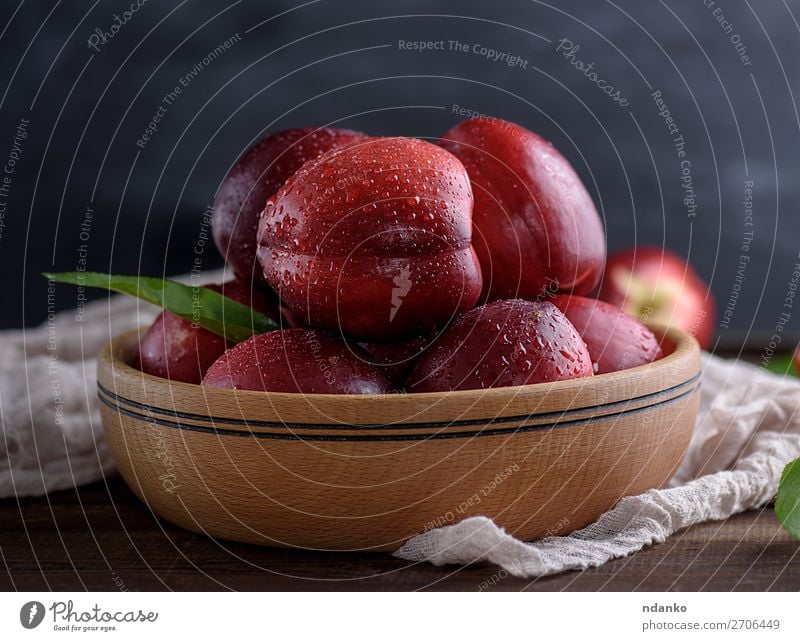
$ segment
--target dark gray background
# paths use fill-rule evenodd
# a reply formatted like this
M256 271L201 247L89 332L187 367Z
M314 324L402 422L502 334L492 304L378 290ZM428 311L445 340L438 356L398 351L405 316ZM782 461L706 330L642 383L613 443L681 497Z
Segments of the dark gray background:
M357 2L338 0L311 2L146 2L97 53L86 44L93 29L107 30L132 2L128 1L4 3L0 10L3 102L0 106L0 161L5 162L20 118L30 119L0 238L0 258L7 303L0 308L0 327L41 323L46 313L46 284L37 274L44 269L75 269L86 206L94 208L87 258L90 269L120 273L175 274L191 269L205 209L233 161L264 132L295 126L335 124L374 133L437 137L461 118L452 112L453 104L516 121L553 140L583 176L605 220L611 250L635 243L662 243L686 255L711 285L723 310L735 282L745 221L741 204L745 179L755 182L753 250L727 336L755 327L769 332L776 323L800 246L797 86L800 81L800 2L779 0L721 1L707 9L703 0L606 2L600 1ZM698 206L694 221L687 216L676 153L650 94L660 88L686 141ZM242 39L205 68L168 110L144 151L136 143L167 92L215 47L238 32ZM398 51L398 40L456 40L509 52L529 61L526 71L468 53ZM577 55L630 100L630 107L619 107L554 50L564 36L580 46ZM64 287L57 295L58 308L75 305L74 292ZM736 33L752 64L743 65L730 39ZM727 35L712 11L719 6L733 29ZM209 269L221 261L210 245L202 256ZM798 327L799 309L789 328Z

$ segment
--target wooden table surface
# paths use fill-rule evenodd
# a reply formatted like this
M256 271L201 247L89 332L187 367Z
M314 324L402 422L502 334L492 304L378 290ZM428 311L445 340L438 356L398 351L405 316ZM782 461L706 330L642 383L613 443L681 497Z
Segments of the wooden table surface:
M580 590L591 591L800 590L800 543L794 541L778 526L771 508L746 513L719 523L709 523L689 528L661 544L595 569L534 580L518 580L489 565L438 568L428 564L411 564L382 553L337 554L279 550L217 541L182 530L154 518L118 478L77 490L59 492L43 498L0 500L0 590L342 590Z

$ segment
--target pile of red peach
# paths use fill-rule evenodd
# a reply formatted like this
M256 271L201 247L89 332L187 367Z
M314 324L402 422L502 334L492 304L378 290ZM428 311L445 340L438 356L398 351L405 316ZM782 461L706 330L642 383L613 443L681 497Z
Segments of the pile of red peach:
M269 316L282 328L234 344L165 310L140 341L139 365L143 371L173 380L237 389L289 392L359 394L461 390L510 386L583 377L641 365L662 357L660 344L650 330L612 304L586 297L597 289L605 263L605 238L602 223L588 192L567 160L548 142L525 128L492 117L462 121L435 144L412 138L382 138L342 129L294 129L266 136L236 163L217 192L212 222L215 241L237 279L211 288Z

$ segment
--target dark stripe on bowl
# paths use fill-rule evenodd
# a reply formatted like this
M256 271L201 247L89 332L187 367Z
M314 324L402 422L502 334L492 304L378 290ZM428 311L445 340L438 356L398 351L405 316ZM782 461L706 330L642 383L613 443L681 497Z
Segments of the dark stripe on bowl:
M633 415L656 407L669 405L692 395L700 389L699 383L681 394L660 402L649 405L598 416L546 424L488 429L465 432L437 432L425 434L399 434L347 435L311 434L299 435L288 431L282 433L221 429L191 424L183 424L142 414L120 406L98 391L98 397L102 403L120 413L148 423L171 428L225 436L229 436L286 440L313 441L417 441L452 438L468 438L484 436L509 435L520 432L529 432L556 429L579 425L586 425L620 417L624 415ZM357 429L353 427L318 425L305 425L306 429L314 428L320 430ZM202 417L207 422L214 423L207 417ZM492 424L488 419L484 424Z
M118 395L97 382L98 390L104 394L112 401L154 414L203 422L212 422L217 425L231 425L252 427L281 428L316 430L320 429L331 430L344 429L349 431L356 430L399 430L479 426L489 424L499 424L528 421L534 418L555 419L588 412L596 412L604 408L624 407L634 403L649 400L656 402L684 390L699 381L699 373L684 382L669 388L627 399L594 406L588 406L553 412L532 413L523 415L478 419L466 419L450 421L409 423L369 424L350 425L344 424L289 423L277 421L254 421L225 417L211 417L204 415L171 410L149 405Z

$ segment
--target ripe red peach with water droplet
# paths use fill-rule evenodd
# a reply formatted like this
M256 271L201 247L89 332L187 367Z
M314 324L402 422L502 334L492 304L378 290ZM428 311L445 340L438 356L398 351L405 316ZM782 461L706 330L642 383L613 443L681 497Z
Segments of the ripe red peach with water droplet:
M155 320L151 326L140 339L139 350L136 360L139 369L146 373L171 380L199 384L209 366L221 356L227 347L225 339L221 336L194 324L189 320L165 310ZM205 287L251 307L275 320L280 316L277 309L272 306L261 292L254 290L248 281L237 279L220 285L212 284Z
M434 392L514 386L584 377L593 375L592 362L586 346L575 328L554 304L542 301L502 300L487 304L462 314L418 361L405 389L410 392Z
M367 355L359 352L343 342L312 330L295 328L256 335L227 350L208 370L202 382L204 386L244 390L278 392L328 394L383 394L392 392L392 384L379 368L367 362Z
M212 232L216 245L228 264L238 276L263 282L262 273L256 260L256 235L259 219L268 198L272 195L307 161L313 159L334 148L360 142L368 137L362 133L343 129L325 128L301 128L282 131L268 135L249 150L236 162L219 188L213 205Z
M420 140L405 138L372 138L360 144L333 151L302 166L268 202L259 225L257 255L267 281L303 323L364 341L396 341L428 333L476 303L481 287L480 267L472 245L472 193L466 171L458 159L442 148Z
M469 172L474 194L474 243L483 271L483 295L488 301L515 297L533 300L546 290L586 294L596 286L600 278L605 258L605 236L602 223L590 196L579 177L565 157L549 142L521 126L495 118L475 118L460 123L444 135L439 143L459 158Z
M649 363L662 357L663 353L658 341L653 333L634 318L608 303L601 301L578 296L561 295L554 298L553 302L566 316L578 331L586 344L595 368L595 372L600 374L622 370Z

